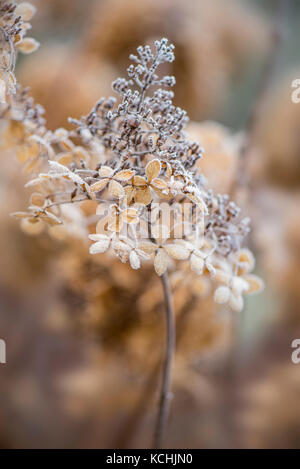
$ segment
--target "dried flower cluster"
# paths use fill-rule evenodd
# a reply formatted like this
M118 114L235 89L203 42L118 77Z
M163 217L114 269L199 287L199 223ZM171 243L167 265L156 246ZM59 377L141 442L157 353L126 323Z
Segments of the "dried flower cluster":
M176 84L174 77L159 78L157 70L160 65L174 61L174 46L163 39L155 42L154 52L149 46L138 47L137 54L129 56L133 63L128 69L128 79L119 78L111 85L121 98L119 104L115 98L100 99L89 114L79 120L70 119L77 129L71 131L61 128L53 132L46 129L41 106L35 105L22 88L6 87L3 97L2 118L6 125L2 135L6 144L16 149L18 157L32 177L27 187L34 187L28 212L18 212L13 215L21 219L23 228L30 233L39 233L47 224L52 231L59 231L64 222L83 236L88 236L87 226L77 207L87 200L93 200L98 221L96 233L88 235L94 243L90 249L91 254L110 252L124 262L128 261L133 269L139 269L143 261L153 261L157 274L162 275L168 269L177 272L189 265L194 274L208 278L216 288L214 298L217 303L228 303L235 311L243 308L243 294L259 291L262 287L262 281L250 273L254 266L253 254L240 246L249 229L249 219L240 217L240 209L225 195L215 195L208 188L196 162L203 156L199 144L188 140L184 128L188 120L186 112L172 104L173 92L166 89ZM8 44L6 62L11 65L7 73L11 74L16 50L25 42L22 31L29 28L23 22L32 16L34 10L27 2L19 5L3 2L2 13L4 37L3 51ZM166 222L163 212L166 207L170 209ZM189 217L183 216L187 205Z

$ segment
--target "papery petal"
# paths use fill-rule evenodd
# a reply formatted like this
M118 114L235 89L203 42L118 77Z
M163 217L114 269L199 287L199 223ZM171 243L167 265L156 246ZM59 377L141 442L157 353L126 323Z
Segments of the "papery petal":
M16 45L17 49L21 52L25 54L29 54L35 51L39 48L40 43L33 38L24 38L23 40Z
M163 190L168 190L168 185L165 180L158 178L156 178L152 180L151 185L158 189Z
M140 268L140 259L136 252L133 249L130 253L129 259L131 267L136 270Z
M156 244L151 242L152 241L140 241L139 244L139 249L145 252L150 254L156 251L157 247L157 245Z
M99 175L102 177L106 178L111 176L113 173L113 169L108 166L103 165L100 169L99 171Z
M110 241L110 239L107 235L101 234L90 234L88 237L90 240L97 241L107 240Z
M151 191L149 187L145 187L147 188L143 188L137 189L135 196L135 202L138 203L145 205L148 205L151 201L152 197L151 195Z
M167 269L168 263L168 258L166 254L163 249L158 249L154 259L154 266L156 273L160 276L164 274Z
M246 280L244 280L244 278L236 276L232 278L232 289L238 293L241 293L248 290L249 288L249 286Z
M108 249L110 244L110 240L108 239L101 239L103 240L98 241L91 245L89 250L90 254L94 254L103 253Z
M129 181L134 175L134 171L130 170L123 170L119 172L118 172L114 175L114 179L118 180L119 181Z
M190 253L190 251L186 248L178 244L172 243L173 244L168 244L164 246L165 251L174 259L179 260L185 260L189 257Z
M93 184L89 187L90 192L94 193L103 190L106 186L109 180L109 179L105 178L107 179L102 179Z
M148 182L150 182L159 175L159 174L161 170L161 164L159 160L157 159L152 159L147 165L145 169L146 174Z
M147 182L145 178L141 176L137 175L138 176L134 176L133 181L133 185L136 186L147 186Z
M259 277L255 275L251 274L249 274L243 276L244 280L248 283L249 287L247 291L245 292L248 294L257 293L261 292L264 288L264 284L263 280Z
M123 186L119 183L114 180L111 180L108 187L109 191L112 195L113 196L119 199L125 196L125 192Z
M225 286L220 286L215 290L214 297L214 301L219 304L224 304L228 302L230 298L231 292L229 288Z
M21 16L22 20L26 22L26 21L30 21L35 14L36 13L36 9L31 3L27 2L23 2L16 6L15 14L18 16Z

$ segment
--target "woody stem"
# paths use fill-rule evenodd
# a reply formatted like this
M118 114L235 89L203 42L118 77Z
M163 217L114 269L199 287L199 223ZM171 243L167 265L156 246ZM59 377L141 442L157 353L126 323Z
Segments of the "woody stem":
M169 413L170 402L172 398L171 389L171 375L175 349L175 324L174 311L172 301L172 297L167 274L166 271L161 277L164 295L165 307L166 337L165 353L164 357L162 375L159 403L159 407L155 430L153 446L158 449L161 448Z

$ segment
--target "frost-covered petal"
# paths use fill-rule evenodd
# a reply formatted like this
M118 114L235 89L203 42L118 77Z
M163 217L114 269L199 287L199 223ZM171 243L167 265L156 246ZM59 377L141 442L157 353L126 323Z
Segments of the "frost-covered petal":
M151 201L152 198L150 188L148 187L144 188L141 188L136 191L135 198L135 202L138 203L145 205L148 205Z
M123 170L118 172L114 175L114 179L118 180L119 181L129 181L134 175L134 171L130 170Z
M107 235L101 234L91 234L87 237L90 239L94 241L99 241L106 240L110 241L110 239Z
M203 273L204 264L204 260L200 257L194 254L194 253L191 255L190 262L191 270L195 272L200 275L201 274Z
M147 182L145 178L141 176L137 175L138 176L134 176L133 181L133 185L136 186L147 186Z
M103 190L106 186L109 180L109 179L105 178L107 179L104 178L91 185L89 189L91 193L99 192L99 191Z
M109 247L110 243L110 240L108 239L103 239L99 241L98 241L91 245L89 250L90 252L90 254L95 254L102 253L106 252Z
M157 247L158 246L154 243L150 241L146 241L140 241L139 244L139 249L145 252L150 254L156 251Z
M140 268L140 259L136 251L132 250L130 253L129 259L131 267L136 270Z
M168 259L167 255L164 251L163 249L158 249L154 259L154 266L156 273L160 276L164 274L167 269L168 263Z
M240 293L241 293L248 290L249 288L249 286L246 280L244 280L244 278L236 276L232 278L232 288L235 292Z
M105 178L110 177L113 173L113 169L107 166L104 165L100 168L99 173L100 176Z
M172 244L168 244L164 246L165 251L174 259L179 260L185 260L189 257L190 253L190 251L186 248L181 245L173 243Z
M150 182L155 178L157 178L161 170L161 164L159 160L157 159L152 159L147 165L145 169L146 174L148 182Z
M215 290L214 297L215 302L219 304L224 304L228 302L231 294L231 292L229 288L225 286L220 286Z
M261 292L264 288L264 284L263 280L259 277L253 274L243 275L244 280L247 282L249 287L247 291L245 292L248 294L257 293Z
M125 193L124 189L121 184L116 181L112 180L111 180L109 184L109 191L112 195L113 196L119 199L123 197L124 197Z
M239 269L238 273L241 275L244 273L247 273L253 270L255 265L255 259L253 253L248 249L245 248L240 250L236 253L235 257L238 263Z
M40 43L33 38L24 38L23 40L16 45L17 49L21 52L25 54L29 54L35 51L39 48Z
M23 2L18 5L17 6L15 12L16 16L21 16L22 20L26 22L31 20L34 15L35 15L36 11L36 9L31 3L27 2Z
M160 190L168 190L168 184L163 180L159 178L156 178L152 180L151 185Z

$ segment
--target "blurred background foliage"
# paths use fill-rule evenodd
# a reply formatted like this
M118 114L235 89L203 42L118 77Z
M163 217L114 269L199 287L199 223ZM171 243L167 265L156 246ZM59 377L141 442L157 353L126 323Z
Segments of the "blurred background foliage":
M30 238L8 214L24 205L24 175L13 156L2 152L0 181L1 207L0 337L6 340L8 364L0 366L0 447L147 447L150 441L157 403L158 372L163 343L161 286L150 269L133 273L125 265L104 256L89 257L88 246L74 236L62 240L50 238L47 234ZM291 341L300 336L299 300L300 296L300 225L299 220L300 182L300 106L291 102L291 80L300 76L299 34L300 6L296 0L290 2L276 68L262 104L247 169L253 183L245 201L240 195L237 200L253 217L253 233L250 241L257 258L256 270L265 280L266 288L263 294L248 300L245 310L238 317L214 304L204 284L189 283L189 276L171 279L174 292L178 337L174 384L174 397L166 442L167 447L225 448L234 447L299 447L300 429L300 368L291 363ZM206 150L201 168L215 191L230 192L235 180L240 145L264 66L272 45L272 30L277 7L274 0L64 0L33 0L39 11L33 21L34 36L41 42L41 50L18 61L17 74L20 82L30 87L35 100L44 106L49 127L67 126L67 118L85 115L100 95L111 95L110 82L125 71L129 54L140 44L165 36L176 45L176 62L167 73L176 75L175 103L186 109L193 121L187 130ZM88 203L82 210L93 213Z

